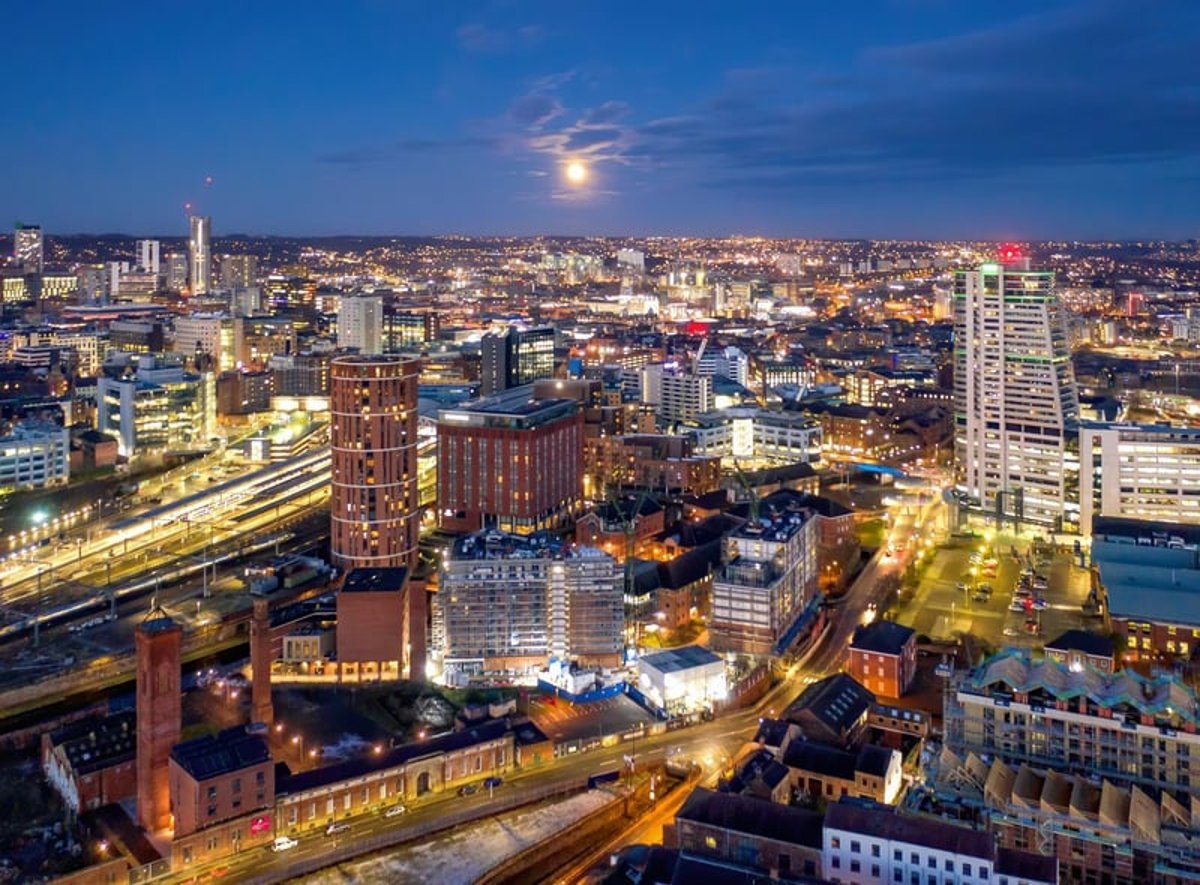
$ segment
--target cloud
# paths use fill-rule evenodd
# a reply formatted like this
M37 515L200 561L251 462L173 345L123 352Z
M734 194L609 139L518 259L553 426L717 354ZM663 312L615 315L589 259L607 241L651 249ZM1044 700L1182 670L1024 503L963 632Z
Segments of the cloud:
M1185 49L1196 27L1179 27L1165 15L1151 15L1127 0L1100 0L1023 18L941 40L872 48L861 53L838 78L839 89L813 88L802 74L772 83L773 89L744 88L758 73L733 72L722 91L696 106L640 124L631 135L627 159L659 168L688 168L702 181L723 187L778 188L850 182L995 177L1033 169L1136 164L1200 157L1200 93L1194 85L1194 54Z
M611 124L616 122L628 114L630 106L622 101L610 100L586 111L577 123L581 126L597 126Z
M478 21L462 24L456 31L456 37L459 45L464 51L482 53L499 53L529 48L540 43L545 38L545 29L539 24L527 24L511 27L491 26Z
M563 113L563 106L557 98L544 93L532 93L520 97L513 101L508 110L508 115L512 121L523 128L534 129L540 128Z

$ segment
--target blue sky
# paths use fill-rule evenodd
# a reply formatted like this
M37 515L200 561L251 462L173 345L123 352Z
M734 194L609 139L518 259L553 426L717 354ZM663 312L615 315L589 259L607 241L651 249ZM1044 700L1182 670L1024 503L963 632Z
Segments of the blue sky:
M55 232L183 233L187 202L214 217L215 233L377 233L751 234L828 237L1195 237L1200 231L1200 4L1183 0L1087 0L1065 3L940 0L582 3L228 2L19 4L6 10L6 99L0 107L0 161L6 171L0 211ZM562 172L572 159L588 166L588 183L571 187Z

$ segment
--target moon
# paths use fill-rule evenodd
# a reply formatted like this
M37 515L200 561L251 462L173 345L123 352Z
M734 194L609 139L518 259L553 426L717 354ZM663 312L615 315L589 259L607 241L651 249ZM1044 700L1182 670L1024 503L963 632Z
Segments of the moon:
M588 176L588 170L585 164L580 161L570 161L565 168L565 174L567 179L570 183L578 185L584 183Z

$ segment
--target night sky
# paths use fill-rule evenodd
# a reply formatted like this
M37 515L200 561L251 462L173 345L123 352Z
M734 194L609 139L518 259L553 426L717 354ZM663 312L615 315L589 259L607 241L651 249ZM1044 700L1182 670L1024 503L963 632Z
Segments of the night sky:
M184 233L186 202L213 216L215 233L311 234L374 233L742 234L919 238L1190 237L1200 236L1200 2L1089 0L1077 3L947 0L720 2L271 2L6 3L4 102L0 104L1 220L40 223L50 232ZM573 186L563 173L569 160L586 164L587 182Z

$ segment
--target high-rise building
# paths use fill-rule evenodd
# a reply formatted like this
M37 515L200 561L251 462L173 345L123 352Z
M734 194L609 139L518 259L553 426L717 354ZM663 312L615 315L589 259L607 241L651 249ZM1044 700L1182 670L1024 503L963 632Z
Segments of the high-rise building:
M1079 405L1061 305L1055 293L1053 271L1030 270L1027 258L1006 264L987 263L975 270L957 271L955 281L955 447L957 484L972 506L997 517L1055 526L1078 520L1066 468L1066 430L1078 421Z
M192 296L208 294L211 290L211 218L207 216L190 216L189 249L188 257L190 286Z
M149 832L160 832L172 826L169 796L169 761L172 748L181 738L181 628L156 602L135 630L136 661L137 767L137 810L139 823Z
M1091 533L1093 516L1102 516L1192 524L1200 523L1200 428L1149 425L1085 423L1079 430L1080 477L1079 482L1080 532Z
M781 654L795 641L818 604L817 584L818 520L802 494L783 488L757 503L757 514L728 536L723 564L714 576L710 623L712 649L760 655Z
M552 327L538 327L527 329L520 329L513 327L503 334L491 334L484 337L481 343L481 393L486 396L529 384L538 379L554 377L554 331Z
M435 615L443 636L440 652L446 670L472 674L537 672L545 667L549 658L602 666L618 666L623 640L623 573L613 557L595 548L572 546L545 532L522 537L489 529L457 540L443 562Z
M161 244L159 240L143 239L137 241L136 246L137 250L138 266L142 271L156 274L160 272L161 264L160 260Z
M375 354L383 352L382 334L383 330L383 309L382 296L375 294L356 294L343 296L340 300L340 308L337 319L337 342L339 348L354 349L363 354Z
M18 223L14 231L14 259L22 265L24 271L28 273L42 273L44 269L44 242L42 228L36 225L26 225Z
M177 292L181 291L187 287L188 275L188 257L185 253L173 252L166 255L166 289Z
M653 364L641 368L642 402L654 406L661 422L667 424L691 421L704 413L712 410L715 404L713 393L712 376L686 373L663 364Z
M235 350L234 321L228 316L217 313L194 313L175 318L172 351L181 354L186 358L202 354L211 357L217 371L229 371L236 365Z
M377 355L335 357L330 366L330 389L332 468L331 509L331 548L334 562L342 569L415 566L420 519L417 458L417 383L420 361Z
M128 377L100 377L97 382L97 429L116 437L121 456L130 458L156 451L181 451L208 448L215 428L216 407L215 384L213 373L196 374L185 371L182 365L159 365L157 358L146 356L140 360L136 373Z
M225 255L221 257L219 280L221 288L233 291L243 288L255 286L257 281L258 265L257 255Z
M386 351L396 351L418 346L437 339L440 332L440 315L435 311L405 311L384 307L384 318L383 345Z
M449 531L466 532L492 527L521 534L563 526L579 503L582 487L583 416L576 401L567 399L534 400L528 386L438 412L438 504L440 524Z

